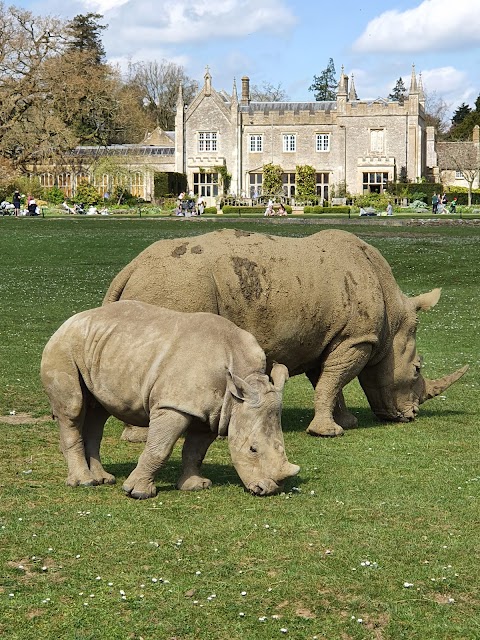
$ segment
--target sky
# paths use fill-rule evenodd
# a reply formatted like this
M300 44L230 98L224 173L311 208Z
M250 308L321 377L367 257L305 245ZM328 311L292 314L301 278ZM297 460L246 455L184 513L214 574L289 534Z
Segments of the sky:
M249 76L251 84L261 86L265 83L280 85L292 101L314 101L314 95L308 88L333 58L338 80L342 66L349 77L353 74L359 100L387 97L401 76L408 91L413 63L417 74L421 74L426 93L445 101L451 114L462 102L473 106L480 93L480 0L369 0L363 3L356 0L329 1L313 0L68 0L6 0L4 3L27 9L38 15L52 15L70 19L79 14L95 12L103 15L102 23L109 26L102 34L108 61L127 69L129 61L133 62L165 59L182 65L188 75L202 85L207 64L212 76L213 88L231 93L234 77L240 92L242 76Z

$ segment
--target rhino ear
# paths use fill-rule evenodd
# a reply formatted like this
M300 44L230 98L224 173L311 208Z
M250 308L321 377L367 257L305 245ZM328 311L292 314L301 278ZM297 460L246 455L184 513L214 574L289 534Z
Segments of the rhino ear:
M226 388L219 420L218 435L223 436L227 435L228 427L230 420L233 404L233 397L243 402L245 401L254 404L259 402L259 394L252 386L239 377L227 370L226 373Z
M227 389L232 396L243 402L244 401L254 404L258 404L259 400L259 395L256 389L245 381L228 370L227 373Z
M273 382L275 389L280 392L283 390L285 383L289 378L289 374L288 369L284 364L274 363L272 369L270 376Z
M419 295L415 297L411 298L416 311L423 310L421 311L426 311L436 305L440 298L441 292L441 288L435 288L429 292Z

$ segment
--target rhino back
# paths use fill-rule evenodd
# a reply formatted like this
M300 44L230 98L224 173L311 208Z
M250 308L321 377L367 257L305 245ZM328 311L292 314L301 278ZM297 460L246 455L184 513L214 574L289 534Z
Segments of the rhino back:
M221 230L193 238L160 241L150 246L128 265L128 276L120 298L133 298L185 311L208 311L220 314L254 335L265 352L270 364L273 360L286 364L292 374L304 371L317 360L324 349L352 334L370 340L382 330L384 304L376 269L366 254L368 245L352 234L343 231L327 230L302 238L288 238L231 230Z

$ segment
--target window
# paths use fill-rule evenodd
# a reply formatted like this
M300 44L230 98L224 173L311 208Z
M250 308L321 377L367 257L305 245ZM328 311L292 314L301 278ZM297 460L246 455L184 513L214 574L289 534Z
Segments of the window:
M463 172L460 170L456 170L455 173L455 179L463 179L464 177Z
M329 173L316 173L316 195L328 201L329 197Z
M364 172L363 175L363 193L383 193L384 190L386 190L388 179L388 172Z
M328 152L330 149L330 134L316 134L316 151L319 152Z
M49 188L53 187L55 183L55 179L53 174L48 173L44 173L39 175L39 178L41 186L45 188Z
M58 183L58 187L63 190L66 197L72 197L72 178L70 173L65 172L58 174L57 179Z
M262 191L263 175L262 173L251 173L249 177L249 194L250 198L256 198L262 195Z
M370 132L370 151L375 153L379 153L383 154L384 150L384 129L371 129Z
M110 189L110 182L108 174L102 174L94 177L94 185L99 191L102 196L105 197L105 195L109 193Z
M130 191L133 196L138 197L144 197L144 174L141 172L135 172L131 177L131 186Z
M193 190L195 195L202 196L218 196L218 173L193 173Z
M250 135L250 141L249 148L250 152L262 152L263 150L263 136L261 135Z
M217 132L199 132L198 144L198 148L199 152L206 152L217 151Z
M283 187L283 191L285 196L295 196L296 181L295 183L296 177L296 173L283 173L282 176Z
M296 150L296 138L295 134L284 134L283 137L283 151L286 152L295 152Z

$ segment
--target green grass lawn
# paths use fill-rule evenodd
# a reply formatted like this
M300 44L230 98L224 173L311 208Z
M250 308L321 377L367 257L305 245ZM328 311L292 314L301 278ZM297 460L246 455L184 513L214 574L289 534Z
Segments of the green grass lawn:
M213 443L204 466L215 486L203 493L184 493L173 489L180 466L180 443L158 478L158 497L139 503L122 495L121 483L134 467L142 446L120 441L122 425L113 419L108 422L102 450L105 468L117 476L117 486L72 489L65 487L66 467L58 448L57 426L46 418L49 406L40 384L38 372L42 348L55 329L71 314L100 304L111 278L144 247L161 238L193 235L219 228L219 221L132 219L0 219L2 322L0 326L0 499L0 637L9 640L238 640L271 640L278 637L326 640L476 640L480 639L479 594L479 336L480 232L475 227L403 226L352 224L347 227L383 251L405 293L416 294L441 285L444 291L437 307L422 315L417 338L427 377L437 377L469 363L470 371L446 393L424 405L415 424L389 424L376 421L356 381L346 389L347 403L358 416L360 427L337 439L314 439L303 433L312 415L313 392L303 376L287 381L283 420L288 457L302 469L281 495L260 499L246 494L231 464L225 440ZM310 234L327 227L289 219L285 225L276 220L221 220L221 226L296 236ZM18 425L10 424L11 412L29 414Z

